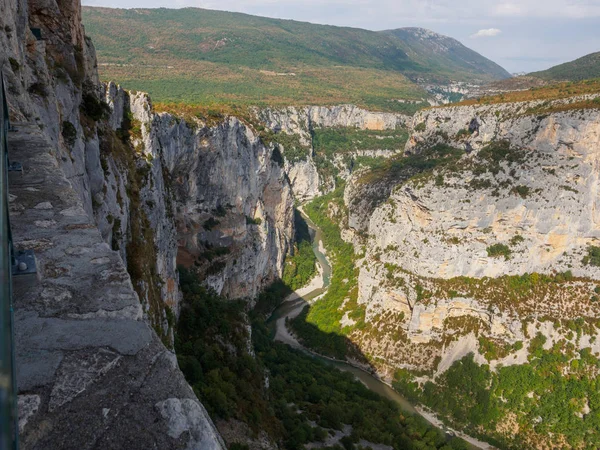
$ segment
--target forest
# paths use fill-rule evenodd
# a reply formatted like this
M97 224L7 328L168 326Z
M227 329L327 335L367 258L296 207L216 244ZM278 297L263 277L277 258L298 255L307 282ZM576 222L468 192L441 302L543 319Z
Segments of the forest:
M178 322L175 345L179 364L188 381L213 418L225 420L235 419L246 423L255 435L260 431L266 431L269 437L287 449L302 449L308 443L321 443L341 430L348 431L332 446L322 448L341 449L360 449L366 442L389 445L395 449L467 449L461 439L447 437L420 418L400 410L396 404L372 392L350 374L339 370L284 344L273 341L273 330L266 320L272 311L290 291L282 282L277 282L259 296L255 309L249 310L246 302L226 300L201 285L193 271L180 267L180 283L184 298L181 314ZM244 443L230 443L230 448L241 449L248 448ZM251 323L251 334L246 325Z

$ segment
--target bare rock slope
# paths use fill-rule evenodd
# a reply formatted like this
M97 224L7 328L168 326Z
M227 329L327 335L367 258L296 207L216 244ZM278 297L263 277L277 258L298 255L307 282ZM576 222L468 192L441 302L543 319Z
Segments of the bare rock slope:
M18 124L18 132L9 135L10 156L24 164L24 173L11 175L11 214L16 248L35 249L39 279L17 278L15 286L17 373L19 392L19 424L22 448L40 449L55 448L73 449L96 448L225 448L216 428L180 372L174 354L167 350L143 318L142 307L120 256L104 242L100 233L85 211L77 193L63 174L52 155L52 149L36 125Z

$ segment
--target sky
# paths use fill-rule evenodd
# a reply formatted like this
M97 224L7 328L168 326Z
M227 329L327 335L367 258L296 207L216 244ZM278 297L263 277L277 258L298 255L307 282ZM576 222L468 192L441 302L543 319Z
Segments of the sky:
M498 63L511 73L541 70L600 50L600 0L352 0L82 0L83 5L122 8L170 8L195 7L239 12L270 17L306 21L314 23L363 28L376 31L411 26L421 27L456 38L465 45Z

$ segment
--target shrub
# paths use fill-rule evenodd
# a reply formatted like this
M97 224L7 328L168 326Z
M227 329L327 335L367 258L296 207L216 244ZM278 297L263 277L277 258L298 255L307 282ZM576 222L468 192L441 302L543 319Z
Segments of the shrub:
M470 134L469 130L465 129L462 129L458 131L456 135L456 139L459 140L470 135Z
M518 195L523 199L527 198L530 194L530 188L526 186L522 185L519 185L512 188L511 193Z
M262 222L263 221L259 218L253 218L249 216L246 216L246 224L249 225L260 225Z
M582 263L585 265L600 266L600 247L596 246L588 246L587 251L588 251L588 255L587 255L582 259Z
M511 246L515 246L519 244L520 243L524 242L525 239L520 235L515 235L510 239L509 243Z
M218 205L213 211L214 214L219 217L224 217L227 213L227 211L223 205Z
M77 136L77 131L75 127L71 122L67 121L62 121L62 129L61 133L65 142L69 147L73 146L76 140Z
M426 123L424 122L422 122L415 126L414 131L419 132L424 132L426 129Z
M96 98L96 96L90 93L84 93L82 97L81 110L90 118L95 121L98 121L110 114L111 110L108 104Z
M9 62L13 72L17 72L20 68L20 64L19 63L15 58L9 57Z
M48 96L46 89L43 84L39 82L35 82L28 87L28 92L34 95L36 95L40 97L45 98Z
M506 260L510 259L511 254L511 250L507 245L498 243L491 246L487 247L486 252L487 250L488 257L501 257L503 256Z
M215 227L220 224L220 222L212 217L208 218L203 224L203 228L208 231L212 230Z

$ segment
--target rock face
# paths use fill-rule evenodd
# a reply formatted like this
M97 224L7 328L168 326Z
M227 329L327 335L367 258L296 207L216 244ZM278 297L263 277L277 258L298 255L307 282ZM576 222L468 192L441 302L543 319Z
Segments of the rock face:
M291 107L280 109L265 109L258 112L258 117L268 128L278 132L282 131L287 133L300 135L304 142L309 143L311 139L310 131L316 127L324 128L337 127L348 127L373 130L387 130L408 125L411 117L400 114L368 111L353 105L340 105L331 107L319 106L313 106L301 108Z
M457 361L472 353L475 363L489 367L493 381L518 391L513 374L527 372L530 379L542 380L546 375L538 368L547 361L557 374L553 387L575 377L580 365L592 373L582 383L595 379L600 349L600 315L598 311L600 268L594 257L600 245L598 203L600 140L600 113L593 95L556 101L434 108L416 113L412 135L406 146L405 164L373 178L363 173L354 173L346 185L344 198L348 211L348 228L341 236L354 243L358 261L358 305L365 313L365 325L351 332L351 337L370 358L384 378L400 377L400 385L425 393L432 386L443 390L447 379L461 370ZM522 405L521 394L505 398L491 387L488 393L499 413L496 425L482 427L486 434L507 442L528 442L527 448L550 448L562 438L567 448L577 448L577 432L547 428L553 419L547 411L532 412ZM592 432L585 420L588 408L573 407L576 425ZM586 406L591 390L566 396ZM526 399L544 395L532 381ZM566 406L551 392L549 401ZM556 363L558 354L566 362ZM511 426L518 419L520 426Z
M280 144L285 161L285 169L291 184L295 198L302 202L310 200L323 193L329 191L335 187L335 179L328 175L320 175L315 158L313 140L314 129L337 128L346 128L379 131L406 128L411 124L411 117L400 114L368 111L353 105L340 105L331 107L313 106L300 108L292 107L280 109L268 108L255 111L256 119L269 130L275 133L297 137L303 154L299 156L290 157L286 150L290 151L289 146L285 144ZM393 151L378 149L370 149L351 153L346 156L389 157L395 155ZM340 159L331 161L340 171L340 177L347 178L350 173Z
M194 258L212 246L228 248L230 256L209 268L209 284L225 295L233 297L252 297L280 274L293 232L291 191L282 169L272 157L272 150L263 145L251 130L234 118L212 127L200 123L187 124L175 116L154 114L148 96L141 94L131 97L113 84L103 87L98 84L94 47L84 36L79 2L75 0L61 3L32 1L5 5L2 61L9 88L9 100L13 118L37 122L53 145L59 165L80 196L85 211L94 218L104 238L127 262L146 314L156 327L169 336L166 307L177 314L180 298L176 269L177 243ZM228 211L220 226L207 231L202 226L216 209ZM137 256L154 259L157 263L135 268ZM43 40L36 40L28 26L40 28ZM106 112L100 100L106 100L112 110ZM128 144L136 151L126 155Z
M407 154L418 155L440 144L460 149L458 161L414 178L399 176L387 180L377 195L365 196L379 181L365 185L354 175L346 190L345 201L349 208L349 223L355 240L367 250L363 261L359 263L359 303L365 305L374 328L390 327L379 339L357 332L355 336L370 353L383 359L389 366L442 371L468 352L475 352L484 361L478 340L482 336L510 346L519 340L525 344L554 320L597 319L599 315L593 306L595 283L600 277L599 268L586 261L589 247L600 244L598 209L600 111L593 109L552 112L553 108L582 100L576 98L543 105L551 112L542 115L528 113L542 103L518 103L499 105L436 108L420 112L414 118L414 133L406 147ZM568 338L568 328L560 328L546 336L554 342L564 338L580 349L587 347L596 333ZM511 279L526 274L534 287L518 300L509 284ZM491 361L492 365L523 363L528 355L525 349L503 360ZM474 118L480 129L471 134L466 131ZM554 285L541 287L556 275L560 275ZM367 235L358 240L356 231ZM592 353L600 351L593 343Z
M196 448L221 449L225 447L213 423L179 370L175 356L164 347L157 335L143 318L142 307L120 256L105 243L99 231L84 209L78 194L59 167L52 153L53 147L42 134L37 125L17 124L18 133L11 133L9 141L10 157L23 163L25 173L10 175L11 199L10 209L14 241L17 249L35 249L38 274L15 278L14 287L17 376L19 393L19 422L21 449L141 448Z
M17 289L17 339L23 448L225 448L207 413L184 380L173 354L162 344L172 345L174 320L179 312L180 300L176 263L196 264L209 285L225 296L251 298L280 274L294 233L292 193L282 164L254 133L235 117L210 126L200 122L189 123L169 114L154 114L150 100L143 94L130 95L113 84L102 86L98 80L94 50L81 25L79 0L10 0L0 5L0 63L6 79L12 120L22 124L12 140L12 159L26 163L27 176L13 193L16 197L11 207L14 234L21 248L35 248L40 278ZM43 39L37 40L30 28L38 29ZM82 419L73 425L73 415Z
M178 244L180 248L180 263L189 264L212 249L222 249L228 255L206 269L207 281L219 294L234 298L255 296L282 273L283 263L293 238L293 198L282 165L273 158L273 150L263 144L253 131L233 116L214 126L208 126L200 121L187 122L168 113L154 114L149 98L143 93L131 95L110 83L106 90L106 101L113 109L109 121L115 129L124 129L126 125L122 119L130 114L135 131L132 135L133 144L146 164L141 166L146 173L139 195L155 237L158 261L157 271L163 280L175 279L175 255Z

